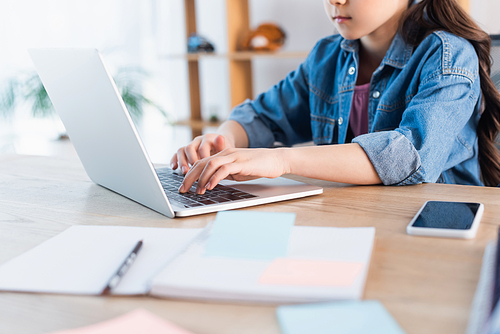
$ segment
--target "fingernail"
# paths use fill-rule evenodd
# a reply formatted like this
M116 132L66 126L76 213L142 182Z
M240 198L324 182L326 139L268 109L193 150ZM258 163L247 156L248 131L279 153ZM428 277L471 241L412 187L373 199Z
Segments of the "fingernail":
M209 189L210 187L210 182L207 182L206 186L205 184L205 189Z
M180 192L184 192L184 184L181 184L181 185L178 191Z
M204 189L202 188L198 188L197 187L196 192L201 195L204 193Z
M170 166L171 169L174 169L174 163L171 163Z
M187 167L183 166L181 169L183 174L186 174L188 171Z

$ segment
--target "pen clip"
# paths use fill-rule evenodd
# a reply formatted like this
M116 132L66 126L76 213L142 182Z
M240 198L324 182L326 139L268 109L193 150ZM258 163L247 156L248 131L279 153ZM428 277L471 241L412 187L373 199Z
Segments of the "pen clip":
M127 256L123 262L118 268L116 272L111 276L103 290L102 289L101 295L106 295L110 294L113 289L118 285L122 278L136 259L137 255L143 244L143 240L139 240L130 253Z

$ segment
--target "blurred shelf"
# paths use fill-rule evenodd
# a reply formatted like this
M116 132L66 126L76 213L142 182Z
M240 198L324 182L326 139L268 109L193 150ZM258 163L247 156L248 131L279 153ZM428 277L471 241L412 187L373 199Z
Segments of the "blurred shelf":
M265 52L239 51L240 40L250 32L249 7L249 0L225 0L226 9L227 43L227 53L207 53L159 54L159 60L182 60L187 62L190 102L190 120L178 122L177 125L191 126L193 138L200 135L206 126L216 126L220 124L202 121L199 70L200 59L222 59L227 60L229 72L230 106L234 107L246 100L254 98L252 79L252 64L254 59L268 59L272 60L293 59L306 59L309 52L289 52L285 51ZM185 32L186 41L193 34L197 34L196 5L197 0L184 0L184 9L186 27Z
M186 120L182 120L175 123L176 126L187 126L191 127L191 129L198 131L202 130L206 127L217 127L223 122L213 122L201 120L194 120L188 119Z
M297 59L306 58L309 52L263 52L241 51L236 52L226 53L225 54L217 53L192 53L180 54L164 55L160 56L161 59L172 60L176 59L180 59L190 61L197 61L203 58L215 58L235 60L251 60L255 58L287 59Z

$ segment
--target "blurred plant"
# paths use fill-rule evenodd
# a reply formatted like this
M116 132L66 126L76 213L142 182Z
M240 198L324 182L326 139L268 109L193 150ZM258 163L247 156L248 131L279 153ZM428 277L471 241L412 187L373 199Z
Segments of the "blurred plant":
M45 117L51 115L53 112L52 104L37 74L35 73L23 73L16 77L8 79L5 89L0 96L0 110L3 114L3 116L11 116L15 111L18 104L24 101L32 103L32 115L35 117Z
M18 105L25 102L30 103L33 117L46 117L54 115L54 109L51 101L37 73L23 73L13 78L8 79L6 83L5 88L0 94L0 116L9 117L13 115ZM134 119L139 120L143 115L145 106L149 106L154 108L166 118L168 122L172 123L169 115L163 108L148 98L143 95L141 85L149 75L142 69L138 67L123 67L118 70L114 78L117 87L128 110Z
M168 113L163 108L153 101L145 96L142 92L142 82L143 84L150 75L145 70L139 67L122 67L117 70L114 80L122 98L130 114L138 120L142 117L145 106L149 106L155 109L163 115L169 123L173 123L173 121Z

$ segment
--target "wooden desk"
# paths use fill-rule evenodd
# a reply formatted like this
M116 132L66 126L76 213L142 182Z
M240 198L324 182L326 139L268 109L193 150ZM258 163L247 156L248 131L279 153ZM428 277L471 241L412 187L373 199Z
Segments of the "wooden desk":
M487 242L495 237L500 215L500 189L433 184L399 187L369 186L350 186L314 180L308 181L324 187L324 195L250 208L246 210L296 212L296 225L327 226L376 226L376 240L365 291L365 299L379 299L408 333L463 333L467 324L469 309L478 279L483 252ZM214 219L215 213L191 218L170 219L94 184L87 177L77 158L52 158L13 155L0 157L0 264L24 252L75 224L194 228L205 226L207 222ZM0 293L0 333L39 333L82 326L102 321L140 307L145 308L195 333L260 333L279 333L274 306L222 304L168 300L146 297L94 297L17 293ZM485 204L485 212L475 240L457 240L408 236L405 231L406 225L426 200L478 201Z

